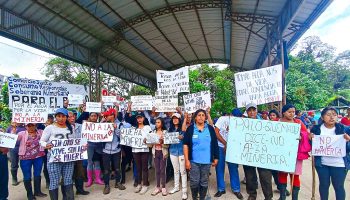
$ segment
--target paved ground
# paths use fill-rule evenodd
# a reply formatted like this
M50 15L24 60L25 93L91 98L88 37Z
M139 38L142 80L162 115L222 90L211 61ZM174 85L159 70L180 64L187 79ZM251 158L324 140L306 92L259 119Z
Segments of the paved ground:
M76 196L76 199L88 199L110 200L114 199L127 200L147 200L151 198L154 199L164 199L166 200L181 199L181 194L180 192L173 195L169 195L166 197L162 197L159 193L159 196L155 197L151 196L151 192L153 191L155 183L154 180L154 176L150 175L150 181L151 185L149 191L144 195L135 194L133 191L134 190L133 183L131 178L132 176L131 172L128 172L127 177L128 179L126 184L127 190L122 191L112 188L110 194L106 195L102 195L103 186L95 185L87 189L91 194L87 196ZM303 174L301 177L302 184L300 193L299 198L301 200L307 200L311 199L312 189L312 180L311 161L308 160L304 162L303 170ZM21 184L17 186L10 185L9 189L10 193L9 200L26 200L26 195L24 187L22 181ZM212 167L212 174L210 178L210 194L213 200L218 198L213 197L216 191L215 171ZM237 199L231 192L231 191L227 188L227 193L220 198L219 199ZM242 193L246 200L248 196L245 191L245 185L241 184L242 189ZM345 188L350 188L350 177L349 174L346 180ZM334 191L332 187L330 190L330 200L335 200ZM318 179L316 176L316 199L320 199L318 193ZM258 191L258 200L263 200L263 194L260 188ZM239 168L241 179L244 177L243 169L241 167ZM167 186L170 191L173 185L171 180ZM278 199L279 195L276 191L274 194L274 199ZM154 174L154 170L150 170L150 174ZM43 188L44 194L49 192ZM228 180L228 173L226 173L226 180ZM229 189L228 181L226 184ZM276 190L276 186L274 185L274 190ZM38 198L38 200L43 199L45 198ZM348 192L348 200L350 195ZM291 200L291 197L287 198ZM20 176L20 181L22 178Z

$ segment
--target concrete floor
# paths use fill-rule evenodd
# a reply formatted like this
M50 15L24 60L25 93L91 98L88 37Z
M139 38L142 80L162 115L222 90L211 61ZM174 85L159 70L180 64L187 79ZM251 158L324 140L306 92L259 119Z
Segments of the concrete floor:
M76 199L88 199L109 200L115 199L126 200L137 200L161 199L170 200L181 199L181 192L171 195L164 197L159 194L155 197L151 196L153 190L155 185L154 175L154 170L152 169L149 176L151 185L148 192L144 195L136 194L133 192L134 190L131 170L127 174L127 183L124 185L128 188L122 192L117 189L111 187L111 193L107 195L103 195L102 191L104 186L95 185L85 190L90 191L90 195L84 196L76 196ZM312 179L311 160L305 160L303 166L303 174L301 178L302 185L299 197L300 200L307 200L311 199L312 193ZM213 197L216 192L216 185L215 170L213 167L211 170L212 175L210 177L210 194L212 199L218 199L222 200L229 199L237 199L229 189L229 182L225 182L227 187L226 194L218 198ZM26 200L26 192L22 181L20 185L16 186L9 185L9 189L10 193L9 200ZM242 194L246 200L248 196L245 190L245 185L241 183ZM335 200L334 189L331 186L329 200ZM259 187L258 192L258 200L264 200L260 185ZM318 192L318 179L316 176L316 199L320 199ZM350 188L350 176L348 175L346 181L345 188ZM240 178L243 179L244 175L242 166L239 168ZM170 181L167 185L169 191L173 186L173 181ZM279 193L275 191L274 194L274 199L279 199ZM42 191L48 194L48 190L43 187ZM22 180L22 175L19 169L19 179ZM225 179L229 180L228 173L226 169L226 175ZM50 199L48 198L36 198L39 200ZM273 184L273 190L276 190L276 186ZM350 194L347 194L347 199L350 199ZM110 185L114 187L114 183ZM291 200L291 197L286 198Z

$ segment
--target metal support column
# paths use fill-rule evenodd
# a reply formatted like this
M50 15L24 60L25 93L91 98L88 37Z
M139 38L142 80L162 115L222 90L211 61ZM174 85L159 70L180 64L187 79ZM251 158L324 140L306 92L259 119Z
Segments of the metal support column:
M283 36L281 32L280 33L280 52L281 50L280 55L281 56L280 59L282 66L282 100L280 110L282 110L283 105L287 104L286 103L286 90L285 73L285 68L284 57L284 53Z
M94 55L90 61L89 69L89 73L90 91L89 89L90 95L90 101L99 102L101 99L101 81L99 60L99 56L95 55Z

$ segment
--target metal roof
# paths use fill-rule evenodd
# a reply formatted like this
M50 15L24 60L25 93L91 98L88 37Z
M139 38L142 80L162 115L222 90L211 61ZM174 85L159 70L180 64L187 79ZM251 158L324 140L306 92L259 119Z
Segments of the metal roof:
M248 70L266 66L269 52L276 54L278 41L282 38L287 42L287 48L290 49L300 37L326 8L332 0L195 0L191 1L187 0L0 0L0 35L13 39L80 63L91 66L99 66L100 70L133 82L150 87L155 83L155 69L172 70L187 65L202 63L225 63L238 70Z

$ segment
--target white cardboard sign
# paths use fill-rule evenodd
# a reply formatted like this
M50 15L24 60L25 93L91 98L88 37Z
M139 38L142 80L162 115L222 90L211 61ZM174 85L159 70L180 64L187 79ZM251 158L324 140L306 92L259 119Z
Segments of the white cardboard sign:
M189 92L189 70L188 66L172 71L159 70L158 69L156 73L157 75L157 88L160 95L166 95L164 96L177 94L183 92Z
M18 136L19 135L13 134L0 132L0 147L10 148L14 148L16 144Z
M180 143L180 141L178 137L179 137L179 132L167 132L166 134L165 132L164 139L164 144L176 144Z
M102 106L100 102L86 102L86 112L93 112L100 113L102 110Z
M12 121L14 122L21 123L44 123L47 121L48 115L48 110L47 105L41 104L34 104L20 103L15 102L13 105Z
M131 105L131 107L132 111L145 110L152 110L153 104L153 97L150 95L140 95L138 96L131 96L132 107Z
M254 103L258 105L265 104L278 101L282 101L282 65L275 65L275 66L244 72L240 72L235 74L235 82L237 101L237 107L244 107L250 103Z
M189 113L193 113L197 111L199 109L204 109L204 110L211 106L211 104L210 91L201 91L201 92L185 95L183 96L185 111Z
M114 128L114 124L112 123L99 123L87 122L83 122L82 129L82 138L86 138L89 142L110 142L113 140Z
M147 145L143 142L145 137L147 136L142 133L141 129L136 129L132 127L133 128L127 128L121 129L120 142L121 145L129 146L135 148L147 148Z
M84 160L88 159L87 150L87 143L86 139L78 138L74 138L76 139L64 139L52 140L51 143L53 144L53 148L50 151L50 158L49 162L70 162L80 160Z
M68 94L68 96L69 104L78 105L83 104L84 100L85 99L83 95L79 94Z
M312 140L312 155L315 156L340 157L344 157L346 154L346 141L344 137L344 135L315 135L313 139Z
M164 96L157 95L158 93L156 92L154 103L155 109L156 107L156 112L176 112L176 108L178 107L178 95L174 95Z

